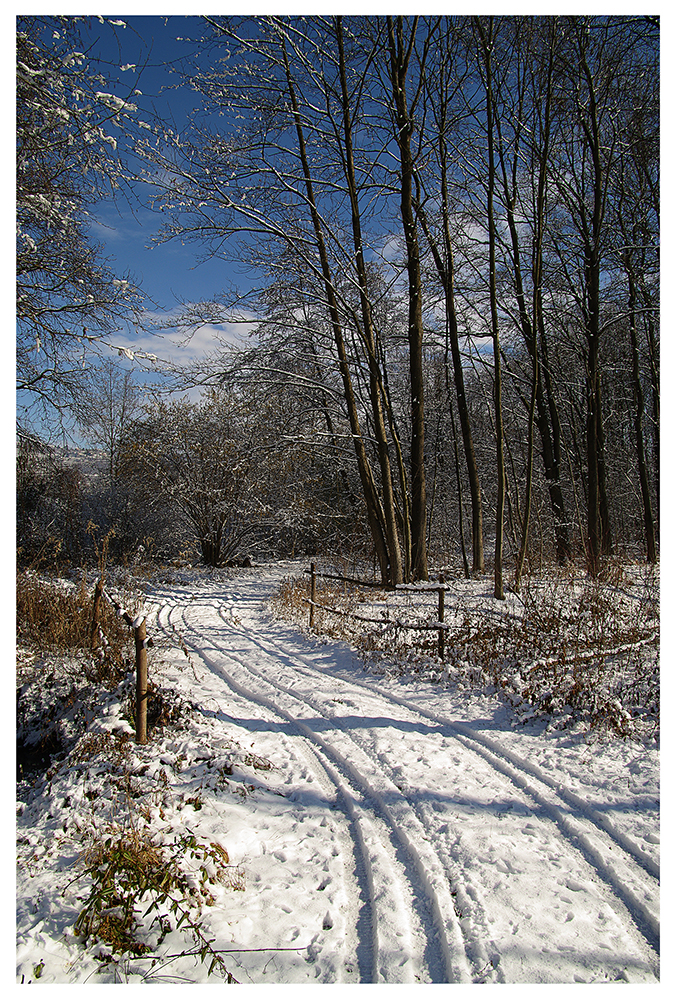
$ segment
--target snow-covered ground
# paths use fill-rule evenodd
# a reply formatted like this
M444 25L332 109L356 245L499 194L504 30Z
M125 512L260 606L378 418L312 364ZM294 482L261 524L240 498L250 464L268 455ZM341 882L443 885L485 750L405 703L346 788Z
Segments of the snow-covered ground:
M122 740L129 732L124 685L44 785L22 791L18 812L18 983L224 982L224 972L207 968L216 951L238 983L657 983L659 976L659 769L657 745L611 737L603 744L586 731L545 732L545 722L518 724L511 708L494 695L410 677L390 677L370 667L344 642L311 637L272 617L265 602L290 566L280 563L261 568L185 578L154 585L146 600L148 634L154 638L149 677L168 696L169 722L144 748ZM82 851L104 836L132 831L167 853L188 874L198 846L211 883L208 897L197 886L194 913L213 948L201 962L191 929L140 911L138 935L153 951L108 963L106 945L86 945L72 931L89 889Z

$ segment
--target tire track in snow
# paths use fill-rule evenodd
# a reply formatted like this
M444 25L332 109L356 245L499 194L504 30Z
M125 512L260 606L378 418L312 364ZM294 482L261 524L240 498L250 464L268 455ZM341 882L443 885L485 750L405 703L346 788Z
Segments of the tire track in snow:
M319 713L313 705L277 684L273 684L247 661L234 654L218 650L221 657L237 664L260 683L272 688L275 697L268 697L260 691L254 691L240 683L219 664L214 667L236 689L244 692L259 704L266 703L271 709L284 716L321 748L344 772L367 798L376 803L388 825L382 843L386 845L397 837L398 842L406 850L420 881L409 879L415 894L424 891L428 899L439 937L440 956L434 980L450 982L470 982L470 974L464 959L462 967L453 960L462 958L462 937L440 861L433 854L427 838L421 834L415 840L412 833L419 830L418 821L399 789L385 775L376 777L376 765L342 729L335 728L332 742L327 741L317 730L304 724L298 716L287 711L281 704L279 695L284 694L301 710L303 717L308 717L309 710ZM380 938L384 940L390 927L394 925L394 916L390 908L382 925L376 925ZM404 957L405 944L403 935L386 954ZM397 930L404 927L407 921L402 908ZM404 980L390 980L382 969L380 974L390 982L400 982ZM333 725L330 719L323 716L323 724Z
M654 962L657 969L660 943L660 930L658 896L658 867L653 859L617 830L602 813L591 809L583 799L569 792L561 785L552 783L539 768L534 767L493 740L480 736L478 732L460 721L420 709L415 702L396 698L383 689L367 684L368 689L390 698L396 705L421 715L425 721L434 721L452 730L452 736L490 764L494 769L503 774L519 789L527 794L548 815L552 817L560 830L595 870L603 882L610 887L624 907L640 933L657 957ZM618 859L606 853L611 850L608 838L619 845ZM656 896L649 896L650 877L656 880ZM574 815L574 810L582 813L582 819Z
M334 783L316 750L300 735L292 736L281 733L278 738L290 759L298 765L299 775L311 775L330 806L335 807L344 817L339 837L343 850L343 879L347 897L347 908L344 925L348 935L356 931L355 944L344 942L345 960L339 971L340 976L356 967L360 982L373 982L375 974L373 943L373 929L374 923L371 900L364 893L369 887L362 853L362 839L353 817L352 806L347 804L345 793ZM172 612L178 610L178 605L165 603L156 611L156 623L161 632L175 645L178 640L187 655L188 650L181 632L172 622ZM287 719L275 714L270 724L275 727L278 722L285 724ZM234 713L227 717L237 723L248 720ZM249 699L244 701L246 715L251 711L252 703ZM219 704L214 697L209 697L210 703L214 702L219 710ZM282 793L282 797L294 800L293 796ZM212 676L213 670L206 664L205 668ZM347 888L348 884L353 885L353 895Z
M191 643L191 647L210 671L227 680L234 690L250 704L254 703L260 712L264 705L279 723L294 725L297 733L303 740L311 740L313 745L305 749L325 775L327 786L331 786L336 797L334 801L343 803L348 829L355 847L350 856L355 861L358 884L358 898L370 912L371 946L362 945L361 924L357 924L357 959L362 981L408 983L416 982L414 967L415 950L412 937L411 913L402 890L403 882L384 848L389 842L387 831L379 818L375 818L365 805L365 798L338 771L323 749L319 749L313 733L296 722L295 718L229 677L222 664L208 655L204 646ZM171 630L178 630L172 623L172 612L178 611L189 633L201 636L186 620L185 612L176 606L170 610L168 619ZM217 653L221 659L229 657L218 649ZM159 618L159 628L168 634ZM360 916L362 912L361 905L356 912ZM274 728L278 723L273 719L271 723ZM185 644L187 635L181 634ZM323 787L314 771L319 786Z
M481 980L480 974L492 975L494 982L505 982L500 956L489 934L482 898L468 875L464 877L455 865L450 849L446 847L437 827L432 810L420 800L411 798L387 758L381 756L355 735L350 738L347 734L342 717L328 714L327 709L309 697L277 682L277 688L305 704L337 728L348 739L365 753L375 770L377 757L379 767L392 784L392 790L399 792L399 797L405 800L422 827L422 838L427 848L426 855L430 864L432 859L428 844L439 849L434 852L438 860L436 868L445 877L454 911L467 958L469 974L472 981ZM255 638L256 645L269 656L279 659L283 650L263 644ZM221 606L218 611L225 625L233 632L235 624L225 618ZM242 628L236 625L235 631L250 642L251 636ZM303 669L303 673L318 679L319 670ZM285 653L289 659L293 653Z
M555 784L545 772L495 742L484 737L461 721L430 712L405 698L397 698L393 692L369 681L361 681L337 671L332 674L358 690L369 690L397 705L414 712L424 720L437 722L464 734L477 743L505 759L539 782L570 806L580 812L618 844L621 850L634 859L635 863L656 880L660 877L659 865L652 856L639 847L625 834L618 830L605 814L593 808L582 798L559 784ZM254 643L267 654L275 656L283 654L301 664L313 673L321 673L316 661L281 644L265 645L257 638L253 638ZM222 617L222 609L218 608Z
M420 799L412 798L390 763L389 759L372 750L370 754L379 758L381 765L406 798L427 832L427 837L437 849L437 855L447 879L457 914L473 982L506 982L501 959L490 933L484 903L484 897L469 874L465 874L456 863L457 854L446 843L439 831L439 821L431 807ZM279 659L282 655L295 662L297 670L302 665L302 672L316 679L322 671L315 661L276 643L266 645L254 636L253 641L266 655ZM226 625L247 637L251 636L234 620L236 607L232 602L229 620L226 616L222 601L217 608L220 616ZM459 845L464 844L463 833L457 835ZM354 682L346 679L342 674L336 674L354 687ZM361 738L355 737L354 741L361 744ZM357 689L362 690L361 685L356 685Z
M441 862L434 853L420 821L402 793L356 743L324 716L323 720L333 734L333 743L282 706L277 696L283 694L309 719L309 710L319 713L312 705L268 680L243 658L217 647L203 625L198 630L186 618L190 608L193 614L199 609L197 605L180 612L187 630L205 641L218 658L209 655L205 644L192 644L204 662L227 681L238 693L284 718L322 750L324 760L334 765L329 774L350 807L350 813L361 834L360 843L371 885L370 891L376 914L374 920L375 982L414 982L413 959L419 926L425 942L423 965L431 970L436 982L468 983L472 980L461 929ZM416 877L409 879L413 896L399 892L394 868L383 849L396 838L397 842L406 853ZM222 664L224 660L234 663L257 681L272 689L274 696L270 697L239 682ZM428 917L418 923L414 909L407 906L407 900L424 894L429 902ZM366 816L365 799L371 800L379 811L375 822L383 831L382 839L377 839ZM225 622L225 628L253 644L247 631ZM438 945L433 945L427 929L430 916L435 922ZM214 606L208 603L201 608L217 612ZM432 958L433 948L439 958Z
M239 632L266 655L315 680L326 675L340 679L357 693L370 692L399 707L409 709L420 721L435 722L447 730L446 734L477 755L491 768L505 777L542 809L555 824L570 846L578 852L596 873L598 881L617 896L612 903L625 928L641 932L645 942L638 936L636 940L658 977L658 917L653 898L649 898L649 878L657 879L659 870L655 860L639 848L604 815L574 793L567 790L539 768L458 720L449 716L433 713L379 685L344 674L323 657L313 658L268 637L265 644L254 634L225 619L225 601L232 611L258 620L263 596L216 597L214 606L231 631ZM611 849L620 856L612 861Z
M655 955L650 961L657 975L660 934L658 891L651 896L649 878L655 879L658 887L659 867L655 861L609 821L604 814L590 807L584 799L555 783L545 773L491 739L484 737L461 721L423 709L415 702L397 697L388 689L367 681L358 681L334 670L333 675L352 687L377 694L392 704L416 714L423 722L434 722L447 728L451 737L482 758L494 769L506 777L554 821L560 831L595 871L602 882L613 891L618 901L625 909L624 918L629 918L646 943L645 954L649 956L649 947ZM266 644L254 636L253 641L265 654L274 657L283 655L312 677L322 672L314 660L277 643ZM618 858L611 858L611 840L618 844Z

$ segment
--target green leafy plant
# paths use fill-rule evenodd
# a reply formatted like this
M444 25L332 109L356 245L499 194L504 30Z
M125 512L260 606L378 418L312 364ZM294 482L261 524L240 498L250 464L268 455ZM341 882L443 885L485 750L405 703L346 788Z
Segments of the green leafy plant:
M84 873L90 878L91 888L74 926L74 933L86 941L107 944L112 952L100 957L107 963L118 961L123 955L144 956L156 950L171 930L183 928L190 932L195 948L180 954L197 956L208 968L208 975L217 970L229 983L237 982L227 968L225 961L201 928L200 915L195 917L196 908L214 903L211 885L218 882L232 889L244 890L245 884L243 870L230 865L227 851L217 842L205 844L192 835L179 838L168 856L168 848L155 846L148 835L134 825L93 840L91 846L83 853ZM199 879L194 882L179 861L188 857L193 866L192 872ZM156 934L155 946L148 940Z

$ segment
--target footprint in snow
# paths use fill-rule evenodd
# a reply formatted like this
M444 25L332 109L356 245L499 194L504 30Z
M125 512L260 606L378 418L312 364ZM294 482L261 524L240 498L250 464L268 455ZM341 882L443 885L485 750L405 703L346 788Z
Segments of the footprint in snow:
M319 935L315 935L311 942L307 947L306 961L309 963L314 963L320 952L322 947L321 944L315 943L319 937Z
M569 877L565 878L565 884L568 889L573 892L587 892L589 891L587 887L581 883Z
M506 859L498 859L496 863L498 870L506 874L520 874L521 870L515 868L512 862Z

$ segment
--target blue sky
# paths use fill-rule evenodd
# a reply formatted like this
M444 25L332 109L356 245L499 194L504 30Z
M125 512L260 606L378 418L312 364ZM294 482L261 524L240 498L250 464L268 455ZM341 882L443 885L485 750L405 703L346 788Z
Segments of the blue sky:
M179 83L179 74L171 72L181 58L190 58L198 49L191 41L207 33L200 16L154 14L138 16L109 14L104 18L87 14L90 21L82 26L83 41L93 72L101 60L101 70L110 82L101 88L126 100L134 88L142 92L132 98L140 110L140 117L151 121L151 109L179 131L196 102L196 96L184 88L171 89ZM137 185L138 202L130 204L125 198L103 202L91 210L91 234L94 242L103 246L103 253L115 275L129 273L148 297L149 320L162 318L183 304L212 299L235 279L224 261L197 262L196 248L176 242L154 248L151 237L161 227L162 217L148 207L149 186ZM205 326L188 343L185 336L168 334L163 339L125 325L108 339L114 346L133 347L175 364L187 364L216 350L220 339L232 341L246 333L241 325ZM13 13L4 41L13 47L6 55L6 66L13 74L15 17ZM156 383L164 377L140 374L140 381ZM14 108L5 133L9 137L14 130ZM16 402L20 414L24 414L21 394ZM50 435L37 418L41 432ZM6 92L14 96L13 82ZM13 395L8 393L6 400L9 405ZM11 365L5 372L10 375L13 369ZM4 427L10 428L9 415Z
M105 247L112 269L120 273L129 272L159 309L151 308L154 314L173 311L184 303L211 299L231 281L242 279L225 261L209 260L199 264L194 247L176 242L154 247L151 237L161 227L162 217L146 205L151 193L143 184L138 189L140 203L130 206L124 198L99 205L91 229L92 237ZM152 108L179 129L196 102L196 96L184 88L172 89L180 80L176 70L181 59L191 59L197 51L195 40L205 31L201 18L192 16L125 15L126 27L102 25L93 17L90 34L93 40L92 55L102 59L113 69L111 91L124 98L133 85L143 93L135 99L141 111ZM207 329L194 338L191 346L178 351L168 345L159 349L157 341L131 331L121 332L123 343L127 338L146 350L185 359L194 352L200 354L213 343L213 330ZM117 69L132 64L138 69Z

